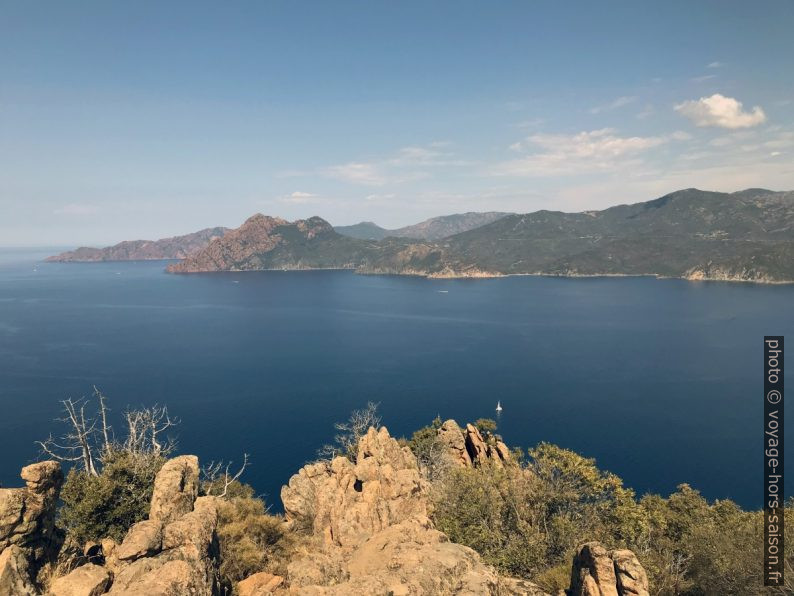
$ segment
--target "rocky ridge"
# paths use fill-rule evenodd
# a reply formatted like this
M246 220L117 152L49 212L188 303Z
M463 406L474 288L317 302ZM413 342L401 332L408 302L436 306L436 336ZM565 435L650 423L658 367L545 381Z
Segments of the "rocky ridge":
M306 546L289 561L285 578L261 571L238 583L238 596L288 595L512 595L547 596L529 581L499 576L473 549L452 542L430 521L428 486L421 476L415 456L382 428L371 428L360 440L355 462L343 457L304 466L282 490L286 527L307 537ZM85 556L67 573L53 579L46 593L52 596L96 596L104 594L127 596L213 596L220 593L218 574L220 552L217 535L219 497L199 496L199 463L194 455L168 459L156 476L148 519L132 526L120 544L108 539L85 545ZM36 582L36 571L53 540L54 506L63 477L57 462L43 462L23 469L26 488L0 490L0 593L10 596L29 596L42 593ZM581 546L573 561L569 596L648 596L647 575L631 551L608 551L596 542ZM461 426L449 419L436 430L450 462L460 466L510 465L510 453L494 436L485 437L472 425Z

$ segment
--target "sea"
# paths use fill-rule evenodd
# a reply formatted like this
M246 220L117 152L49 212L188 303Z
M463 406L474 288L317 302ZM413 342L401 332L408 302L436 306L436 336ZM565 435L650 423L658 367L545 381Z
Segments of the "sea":
M731 499L748 509L762 506L763 386L763 336L794 335L794 285L699 282L647 277L571 278L521 276L492 279L438 280L403 276L359 275L350 271L282 271L175 275L164 273L168 262L46 263L42 259L60 249L0 249L0 486L20 486L19 468L42 457L35 442L64 432L61 400L91 398L95 385L107 396L114 428L119 434L124 410L162 404L180 423L171 430L179 452L197 454L202 462L251 460L244 477L276 512L281 509L280 488L335 435L334 424L373 401L393 437L406 437L438 416L462 423L492 417L507 444L526 449L545 440L591 457L637 492L667 495L686 482L711 499ZM784 485L789 496L794 488L794 473ZM794 371L794 343L789 366Z

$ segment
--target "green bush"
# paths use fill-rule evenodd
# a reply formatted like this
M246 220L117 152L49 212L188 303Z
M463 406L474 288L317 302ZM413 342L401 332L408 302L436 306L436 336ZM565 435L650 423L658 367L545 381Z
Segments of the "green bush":
M80 544L90 540L97 541L107 536L119 542L133 524L147 518L155 477L165 460L152 454L131 454L125 451L114 451L104 455L102 471L96 477L83 470L71 469L68 474L61 492L62 506L59 513L59 523L65 530L68 537Z

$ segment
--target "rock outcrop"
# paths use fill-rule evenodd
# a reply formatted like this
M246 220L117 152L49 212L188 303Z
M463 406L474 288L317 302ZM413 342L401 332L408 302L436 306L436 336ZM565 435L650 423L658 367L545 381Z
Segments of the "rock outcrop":
M198 459L194 456L181 456L166 462L156 477L149 518L132 526L121 545L114 548L109 563L115 575L109 594L128 596L152 596L184 594L194 596L211 596L217 592L218 546L216 532L218 517L216 497L196 497L198 490Z
M569 596L649 596L647 574L631 550L618 550L610 552L598 542L589 542L580 547L573 560Z
M265 572L260 572L252 575L244 580L237 583L237 596L264 596L272 593L283 584L285 578Z
M63 474L59 464L54 461L46 461L24 467L20 475L27 485L22 488L12 488L0 489L0 550L12 545L16 545L23 549L31 562L39 561L45 554L53 541L55 509L63 479Z
M98 596L105 593L111 581L111 574L103 567L95 564L89 563L75 569L68 574L53 581L47 596Z
M336 458L329 464L314 464L304 467L281 491L288 520L311 529L319 547L309 554L290 563L288 567L288 579L291 593L306 595L411 594L527 594L527 591L508 591L493 569L483 564L478 554L470 548L450 542L446 535L436 530L428 517L427 486L420 476L414 454L390 436L386 428L370 429L360 441L355 463L341 457ZM457 425L453 422L444 431L452 433Z
M438 440L445 449L448 460L454 465L460 467L472 467L472 461L466 445L466 441L464 437L464 432L460 427L455 420L450 419L442 423L437 432Z
M389 436L387 429L371 429L361 440L355 465L345 457L337 457L328 465L322 463L306 466L283 487L281 494L288 520L310 525L314 533L326 543L342 547L356 547L376 532L408 519L423 519L427 517L427 500L424 494L426 487L419 474L417 463L409 448L401 446Z
M7 596L29 596L37 593L35 590L29 576L29 567L26 555L22 549L15 545L11 545L0 552L0 594Z
M497 437L489 435L487 440L473 424L466 424L465 428L461 428L455 420L450 419L441 424L437 431L438 440L445 450L446 459L454 467L470 467L483 465L489 463L501 467L506 461L510 460L510 452L506 445Z
M150 508L149 519L167 523L191 511L198 494L199 471L198 458L192 455L186 455L174 458L166 462L156 476Z

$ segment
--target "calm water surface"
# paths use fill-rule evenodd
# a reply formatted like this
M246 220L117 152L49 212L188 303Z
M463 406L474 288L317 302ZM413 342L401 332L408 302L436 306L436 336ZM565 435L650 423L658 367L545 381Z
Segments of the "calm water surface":
M180 451L209 459L239 460L244 452L252 454L248 480L279 509L279 487L333 435L333 423L370 400L380 402L384 422L395 435L407 434L438 416L464 421L493 416L496 402L501 399L500 430L508 444L526 446L549 440L592 457L638 491L668 493L686 481L711 498L733 498L747 508L761 506L762 335L794 335L794 286L764 286L640 278L574 279L518 277L495 280L428 280L417 278L355 275L349 272L274 272L177 276L163 273L164 263L45 264L37 261L54 251L2 250L0 258L0 485L18 485L18 468L38 457L34 441L58 430L59 400L89 394L95 384L109 396L116 416L128 405L164 403L182 420L177 430ZM794 479L789 475L786 494L792 494Z

